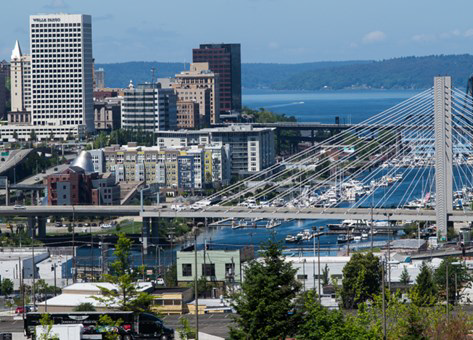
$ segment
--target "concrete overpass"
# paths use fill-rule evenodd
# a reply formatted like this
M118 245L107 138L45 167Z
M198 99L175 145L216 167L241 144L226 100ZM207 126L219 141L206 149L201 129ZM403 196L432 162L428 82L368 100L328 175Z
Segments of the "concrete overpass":
M135 205L113 206L94 206L90 205L72 206L32 206L22 207L6 206L0 207L0 216L7 216L33 217L64 216L141 216L145 218L174 218L178 217L191 218L264 218L269 219L273 218L308 219L327 219L331 220L348 219L368 219L382 220L386 219L404 221L436 221L436 210L380 209L374 209L371 216L371 208L358 208L354 209L344 208L303 208L271 207L255 209L244 207L211 206L197 210L185 209L178 211L170 208L169 204L163 204L158 206L144 206L142 212L140 206ZM473 211L453 211L448 217L449 222L473 222Z

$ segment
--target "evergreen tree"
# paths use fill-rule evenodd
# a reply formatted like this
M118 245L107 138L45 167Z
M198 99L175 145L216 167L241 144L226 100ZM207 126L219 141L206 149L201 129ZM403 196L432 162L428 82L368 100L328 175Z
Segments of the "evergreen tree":
M136 283L136 273L132 270L131 251L132 241L121 232L118 239L114 253L116 260L110 264L111 273L103 276L104 281L112 283L116 286L116 290L98 286L103 296L94 296L92 297L110 308L118 306L118 310L140 312L149 310L152 300L151 295L147 293L138 291L138 287Z
M418 306L425 306L432 305L436 300L437 294L437 290L433 280L432 269L424 262L423 262L420 269L420 273L417 275L416 282L412 292L412 302Z
M448 264L448 272L449 294L449 302L454 303L456 294L458 294L463 286L471 283L472 277L467 271L467 267L459 263L458 263L458 259L453 257L448 258L443 260L440 265L435 271L433 278L439 289L445 292L446 290L446 267ZM457 290L454 290L456 286ZM452 264L456 262L457 264Z
M325 286L329 284L330 282L329 269L327 264L325 264L325 266L322 270L322 278L321 276L322 281L322 285Z
M400 282L405 285L407 285L409 284L411 279L406 267L404 266L403 270L400 277Z
M238 315L235 319L237 327L231 329L231 339L284 339L295 332L296 327L295 322L296 318L294 313L291 313L295 305L294 300L301 287L300 283L295 277L297 270L292 267L291 263L286 262L282 252L281 244L271 241L262 246L263 254L262 260L250 262L246 271L245 280L242 285L241 291L232 295L233 300L232 304Z
M368 299L371 299L373 295L379 293L381 284L381 267L379 259L370 252L364 255L360 253L354 254L345 266L343 270L343 277L341 295L344 308L357 308L358 304L364 302Z

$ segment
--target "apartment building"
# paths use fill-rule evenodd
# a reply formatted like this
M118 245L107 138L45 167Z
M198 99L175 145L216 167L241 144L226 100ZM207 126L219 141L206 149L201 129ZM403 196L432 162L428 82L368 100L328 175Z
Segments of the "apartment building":
M194 131L190 130L172 131L163 131L156 134L157 138L157 145L162 148L177 147L186 147L196 145L222 144L230 146L231 160L231 171L232 175L246 175L260 171L274 164L275 160L274 128L255 128L250 125L232 125L227 127L211 128Z

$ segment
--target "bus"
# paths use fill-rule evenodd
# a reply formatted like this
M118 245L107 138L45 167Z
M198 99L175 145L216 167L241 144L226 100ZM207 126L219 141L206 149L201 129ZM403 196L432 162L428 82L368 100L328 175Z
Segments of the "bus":
M69 324L82 324L84 328L82 339L103 339L106 332L114 332L119 334L121 340L157 339L162 340L170 340L174 339L174 330L165 326L161 319L149 313L140 313L117 311L107 311L106 313L102 312L79 312L49 313L39 313L37 312L27 313L24 322L24 328L26 336L34 339L35 326L41 326L40 320L43 315L48 314L54 325ZM99 317L104 314L110 316L113 321L121 321L120 326L112 328L104 326L99 324Z

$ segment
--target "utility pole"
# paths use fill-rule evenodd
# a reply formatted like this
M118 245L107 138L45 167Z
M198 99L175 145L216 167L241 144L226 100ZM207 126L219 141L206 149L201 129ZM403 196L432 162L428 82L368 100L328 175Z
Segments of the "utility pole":
M446 308L447 322L447 326L449 323L449 268L449 264L447 260L446 262Z
M319 232L317 239L318 239L318 247L317 251L318 261L318 282L319 298L319 302L321 305L321 296L322 292L321 289L320 272L320 229Z
M75 238L75 213L74 206L72 203L72 228L73 232L72 237L72 268L73 272L72 275L73 283L76 283L77 275L77 264L76 257Z
M370 227L371 231L371 253L373 253L373 243L374 245L373 236L374 221L373 218L373 204L371 204L371 229ZM373 198L374 194L374 192L372 196Z
M383 320L383 340L386 340L387 338L387 331L386 327L387 327L386 319L386 315L385 296L385 276L384 265L384 261L382 261L382 300Z
M56 279L57 281L56 268L56 263L53 264L54 276L54 296L57 296L57 283Z
M32 231L32 268L33 272L32 289L32 294L33 308L34 310L36 306L35 287L35 277L36 267L35 262L34 247L35 235L35 231L36 221L33 220Z
M199 332L199 326L198 317L199 313L198 304L198 287L197 283L198 279L197 270L198 263L197 258L197 233L194 233L194 259L195 263L194 276L194 284L195 304L195 311L196 331L196 340L198 340L199 336L198 334Z

